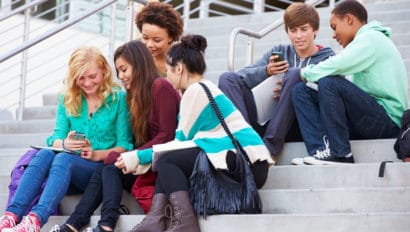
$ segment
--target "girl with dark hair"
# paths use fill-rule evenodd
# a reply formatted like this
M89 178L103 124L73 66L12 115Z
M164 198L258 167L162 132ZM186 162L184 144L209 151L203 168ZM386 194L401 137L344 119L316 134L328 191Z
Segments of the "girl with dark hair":
M113 231L120 214L119 210L122 197L123 189L130 190L136 179L137 175L145 173L150 169L150 165L141 166L133 165L123 165L125 161L129 164L138 163L138 151L149 148L155 144L168 142L174 138L180 97L168 80L158 77L152 57L145 45L139 41L132 41L118 47L114 55L114 61L118 77L122 82L127 92L127 102L129 107L131 124L135 139L135 146L138 150L122 153L111 153L105 162L107 165L99 169L94 173L86 190L76 208L64 225L60 226L56 225L52 231L77 231L89 223L90 218L95 210L102 202L101 217L96 228L87 228L86 231ZM145 211L149 210L150 205L142 206Z
M191 140L196 144L197 148L181 150L168 153L158 160L158 174L152 206L148 214L141 223L134 227L132 231L139 232L156 231L168 231L181 232L188 231L195 232L200 230L197 219L193 211L189 195L189 178L192 172L197 155L202 150L206 152L211 163L215 168L225 170L230 169L236 165L230 162L227 152L234 149L232 142L224 131L217 117L211 109L209 101L205 92L198 82L202 82L207 85L219 106L228 126L235 137L247 153L252 164L252 169L257 187L262 187L266 180L269 166L274 163L262 140L258 135L246 122L240 113L231 102L212 82L203 80L203 74L206 68L204 57L204 51L207 45L206 39L199 35L188 35L181 38L181 41L170 48L167 60L167 76L175 88L184 92L181 100L179 120L175 139L179 141ZM152 149L151 152L138 153L139 159L138 166L152 162ZM172 207L174 217L170 219L171 223L167 229L164 213L165 208L169 203Z

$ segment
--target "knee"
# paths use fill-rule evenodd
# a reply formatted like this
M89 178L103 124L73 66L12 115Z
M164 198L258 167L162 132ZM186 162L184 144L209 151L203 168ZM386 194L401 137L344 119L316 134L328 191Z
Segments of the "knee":
M66 153L63 152L56 155L53 161L53 165L67 166L67 167L71 166L73 155Z
M338 77L324 77L326 78L321 78L318 82L318 92L321 93L325 93L328 91L332 92L332 93L336 92L344 86L341 82L346 81L347 81L346 79Z
M229 86L233 85L233 84L237 83L238 75L233 72L224 72L219 78L218 82L218 86L220 89L229 88Z
M46 149L42 149L40 150L36 153L34 157L38 159L41 159L43 161L48 160L52 160L54 159L56 155L53 151Z
M104 176L116 175L117 173L121 173L121 170L114 165L113 164L111 165L101 166L97 167L96 171L95 172L99 173L101 176L101 172Z
M294 85L299 82L301 81L300 78L300 69L298 68L290 68L285 74L283 80L283 85L287 84L288 85Z
M306 91L305 87L305 83L303 82L302 82L295 84L295 85L292 89L292 97L295 97Z

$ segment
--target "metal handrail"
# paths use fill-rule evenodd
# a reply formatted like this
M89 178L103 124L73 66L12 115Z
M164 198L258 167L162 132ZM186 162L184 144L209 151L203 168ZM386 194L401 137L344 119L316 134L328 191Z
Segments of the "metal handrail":
M113 3L119 1L117 0L107 0L98 4L96 7L68 20L38 36L32 39L28 40L15 48L4 54L0 55L0 63L21 52L46 39L52 36L70 26L95 13Z
M273 31L283 24L283 18L280 18L261 30L257 32L246 28L241 27L237 27L233 29L230 35L228 51L228 70L232 72L233 70L234 72L234 58L235 56L234 51L236 38L238 34L241 34L249 36L249 40L252 38L260 39L267 35L269 33ZM305 3L315 6L325 1L326 0L310 0ZM248 54L248 63L250 63L250 59L252 55L252 48L251 48L249 53ZM329 0L329 6L334 6L334 1L336 0ZM252 41L249 41L250 45L252 46Z
M38 1L33 1L27 4L22 5L24 6L19 7L5 15L0 16L0 21L4 20L10 17L23 12L26 10L38 5L42 3L48 1L46 0L36 0Z

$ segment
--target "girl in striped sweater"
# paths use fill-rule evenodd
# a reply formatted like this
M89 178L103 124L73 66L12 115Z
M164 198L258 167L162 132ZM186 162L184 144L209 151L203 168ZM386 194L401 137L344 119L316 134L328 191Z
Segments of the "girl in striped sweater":
M269 152L260 137L247 123L232 103L212 82L203 80L203 76L206 66L204 58L204 51L207 45L206 39L199 35L188 35L181 38L181 42L172 46L168 52L167 69L167 76L176 89L181 89L184 93L181 100L179 120L175 139L181 141L191 140L198 146L195 148L171 152L163 156L158 163L158 174L153 201L150 211L143 222L134 227L133 231L199 231L198 220L193 212L189 196L189 178L192 172L197 155L201 149L206 152L211 163L216 169L230 169L235 168L234 157L227 156L227 151L234 150L234 146L222 127L210 104L205 92L198 82L202 82L207 85L216 101L229 128L247 153L252 164L252 170L257 188L261 188L266 180L269 166L274 164ZM124 168L128 169L129 164L142 165L152 162L152 149L139 150L136 156L130 157L123 157ZM166 229L164 211L167 204L171 204L175 215L169 228Z

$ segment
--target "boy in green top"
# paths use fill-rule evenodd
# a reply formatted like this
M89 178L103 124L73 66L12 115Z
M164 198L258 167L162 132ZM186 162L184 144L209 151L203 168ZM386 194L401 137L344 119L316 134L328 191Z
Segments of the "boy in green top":
M333 9L330 20L330 25L334 32L333 36L344 49L336 55L316 65L310 65L301 70L301 79L310 83L316 82L319 90L314 90L301 83L295 86L292 91L292 99L298 120L309 156L302 159L305 164L328 164L338 162L353 163L354 161L348 139L365 139L388 138L396 137L399 131L401 115L407 107L407 77L404 63L398 50L390 39L390 28L382 27L377 21L367 22L367 12L363 5L353 0L346 0L341 2ZM346 80L342 75L351 75L352 81Z

